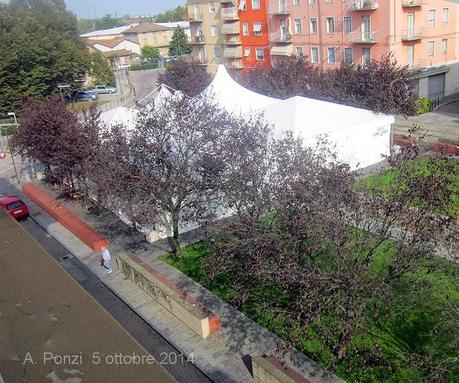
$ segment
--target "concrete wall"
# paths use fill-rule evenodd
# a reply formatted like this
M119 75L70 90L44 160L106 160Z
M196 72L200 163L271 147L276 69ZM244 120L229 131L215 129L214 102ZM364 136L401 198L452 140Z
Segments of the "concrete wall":
M215 315L183 290L177 287L173 282L169 280L150 265L144 263L135 256L128 256L124 254L118 254L116 260L118 267L124 275L142 289L192 330L205 339L214 332L218 330L220 323L219 317Z

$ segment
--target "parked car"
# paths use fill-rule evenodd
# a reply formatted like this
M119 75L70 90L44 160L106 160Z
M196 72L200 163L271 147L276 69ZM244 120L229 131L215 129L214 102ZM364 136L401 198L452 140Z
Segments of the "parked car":
M117 88L109 85L94 85L90 90L91 92L95 92L98 94L112 94L117 92Z
M22 200L17 197L13 195L6 196L0 196L0 207L4 208L8 213L11 216L18 220L29 216L29 212L28 208Z
M74 101L94 101L98 99L100 97L99 96L96 92L90 91L79 91L75 93L74 98L73 96Z

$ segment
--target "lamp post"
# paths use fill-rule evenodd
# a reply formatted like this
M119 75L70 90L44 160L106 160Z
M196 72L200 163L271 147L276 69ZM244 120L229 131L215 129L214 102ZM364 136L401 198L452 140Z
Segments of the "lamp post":
M66 84L58 84L57 86L58 90L59 88L60 98L62 102L64 101L62 91L62 89L70 88L70 85Z
M20 178L19 178L15 162L13 153L11 149L9 141L9 136L7 132L6 136L8 148L9 148L12 160L13 166L18 183L20 183ZM14 122L16 126L16 130L18 127L18 125L16 116L14 112L8 112L7 114L8 116L12 116L14 118Z

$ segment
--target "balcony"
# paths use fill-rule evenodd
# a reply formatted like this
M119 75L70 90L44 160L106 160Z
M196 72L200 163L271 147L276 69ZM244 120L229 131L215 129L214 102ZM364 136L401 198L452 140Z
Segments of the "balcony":
M221 11L221 16L222 20L238 20L239 18L238 9L234 7L229 7L231 8L222 8Z
M270 55L273 56L291 56L293 53L293 47L290 43L290 45L278 46L273 46L270 50Z
M405 8L411 8L420 7L423 5L423 1L421 0L403 0L402 3L402 7Z
M361 0L359 1L354 1L351 5L350 10L355 11L373 11L377 9L378 5L372 0Z
M412 29L402 30L401 41L406 42L418 41L425 37L425 35L424 28L419 28L418 30Z
M268 10L269 15L276 16L290 15L290 12L287 5L285 4L280 4L276 6L271 5L269 8L269 12Z
M233 23L227 23L223 24L221 30L221 34L227 34L232 35L241 33L240 32L240 24L239 22L235 22Z
M363 45L369 44L373 44L377 43L376 34L373 32L360 32L362 33L357 33L353 34L351 40L353 44L365 44Z
M201 13L200 12L198 13L190 14L189 18L189 22L192 23L201 23L203 20Z
M194 45L201 45L205 44L204 37L202 33L201 31L201 33L197 33L193 36L191 38L191 44Z
M240 47L226 47L225 46L223 55L225 58L234 59L238 59L242 58L242 48Z
M290 44L292 41L292 35L288 32L284 32L280 31L282 32L273 33L270 35L270 39L273 43L282 44Z
M241 43L240 37L237 35L233 36L232 36L225 39L224 42L225 45L240 45Z
M240 60L230 60L226 63L226 67L230 69L242 69L243 67L243 66Z

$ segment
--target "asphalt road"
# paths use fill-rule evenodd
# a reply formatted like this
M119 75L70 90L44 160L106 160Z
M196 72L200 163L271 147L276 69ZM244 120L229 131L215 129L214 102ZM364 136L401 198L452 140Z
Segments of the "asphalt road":
M64 268L85 290L95 298L97 302L105 308L145 349L159 361L178 360L173 364L164 363L163 366L178 382L194 383L203 382L211 382L198 368L184 358L181 357L181 353L170 344L109 289L83 264L75 258L58 242L53 238L31 217L20 223ZM175 357L169 358L170 354Z
M129 72L129 78L132 85L134 86L136 94L136 101L140 101L156 88L158 86L157 81L159 74L158 68L153 70L137 71L133 71Z

